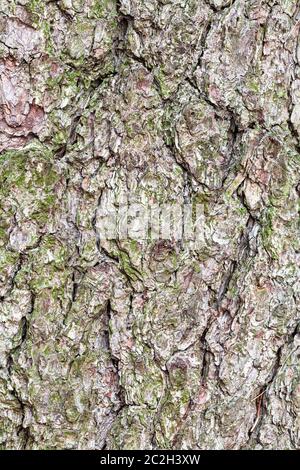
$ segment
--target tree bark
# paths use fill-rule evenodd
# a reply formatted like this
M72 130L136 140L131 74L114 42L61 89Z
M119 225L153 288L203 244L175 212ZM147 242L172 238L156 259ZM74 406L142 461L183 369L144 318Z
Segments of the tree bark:
M299 215L300 119L300 3L296 0L14 0L0 0L1 88L0 159L0 310L0 447L11 449L300 449ZM119 205L123 193L134 203L160 210L163 205L201 207L200 242L193 246L181 237L137 239L133 236L101 239L103 215Z

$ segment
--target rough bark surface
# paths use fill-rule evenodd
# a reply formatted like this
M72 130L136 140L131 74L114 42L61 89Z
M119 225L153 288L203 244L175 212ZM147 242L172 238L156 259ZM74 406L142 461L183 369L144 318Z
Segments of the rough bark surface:
M300 1L289 0L0 0L0 149L0 312L0 446L4 449L300 449L300 315L299 178L300 156ZM125 189L136 201L147 199L155 203L196 202L204 206L203 244L195 248L173 241L138 242L130 239L98 243L99 214Z

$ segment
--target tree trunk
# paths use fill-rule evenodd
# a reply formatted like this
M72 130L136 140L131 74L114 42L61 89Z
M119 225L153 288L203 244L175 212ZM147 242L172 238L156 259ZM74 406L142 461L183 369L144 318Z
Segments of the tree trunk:
M300 3L293 0L0 0L1 85L0 246L1 339L0 344L0 446L9 449L300 449L299 215L300 47L297 41L300 23ZM176 220L182 217L188 207L193 236L188 238L185 218L175 234ZM112 223L116 233L109 237L103 228L112 213L118 214ZM171 208L169 235L163 230ZM141 207L150 212L150 220L140 214ZM147 219L146 235L138 231Z

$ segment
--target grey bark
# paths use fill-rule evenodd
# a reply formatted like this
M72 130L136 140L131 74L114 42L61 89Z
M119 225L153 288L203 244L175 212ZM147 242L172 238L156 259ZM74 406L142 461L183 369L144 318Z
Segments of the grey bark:
M299 47L300 5L297 0L60 0L0 0L1 97L0 218L0 444L3 449L300 449L299 213L300 51ZM135 200L154 204L195 202L204 208L203 243L195 248L178 241L99 240L100 214L124 190Z

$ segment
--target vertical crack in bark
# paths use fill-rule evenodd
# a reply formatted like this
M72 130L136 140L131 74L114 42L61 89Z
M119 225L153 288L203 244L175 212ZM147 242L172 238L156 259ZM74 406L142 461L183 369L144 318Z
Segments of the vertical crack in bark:
M264 418L268 412L267 403L268 397L268 393L270 389L274 384L279 372L283 369L292 353L293 353L293 350L288 353L283 358L283 349L293 343L295 337L298 333L299 329L299 324L298 322L292 333L288 335L283 343L277 351L275 360L273 368L270 379L268 380L260 390L256 398L256 414L254 422L250 429L248 433L249 439L255 441L259 440L260 430L262 426Z
M33 292L31 292L31 297L30 308L27 314L21 318L20 325L20 341L18 345L11 350L7 358L7 372L9 380L10 388L9 387L10 392L15 398L19 405L21 414L21 423L17 432L17 436L22 434L23 444L23 449L26 449L28 443L32 438L30 434L30 430L29 425L25 426L26 412L26 406L30 409L30 405L27 401L23 401L21 395L18 391L14 383L13 378L13 373L15 366L15 360L20 352L20 351L27 339L30 320L30 316L31 316L34 310L36 298L36 294Z
M217 308L220 309L220 306L222 301L226 295L228 291L229 286L233 276L236 270L238 265L236 261L230 261L230 264L228 269L224 276L220 286L219 291L217 297Z
M112 312L110 300L109 299L107 303L106 314L107 322L106 326L107 342L107 346L110 356L114 371L118 380L118 389L119 387L118 396L120 404L118 409L116 411L116 417L126 405L125 390L120 381L121 377L120 358L116 357L112 349L111 345L110 330L111 326L110 325L112 318Z

